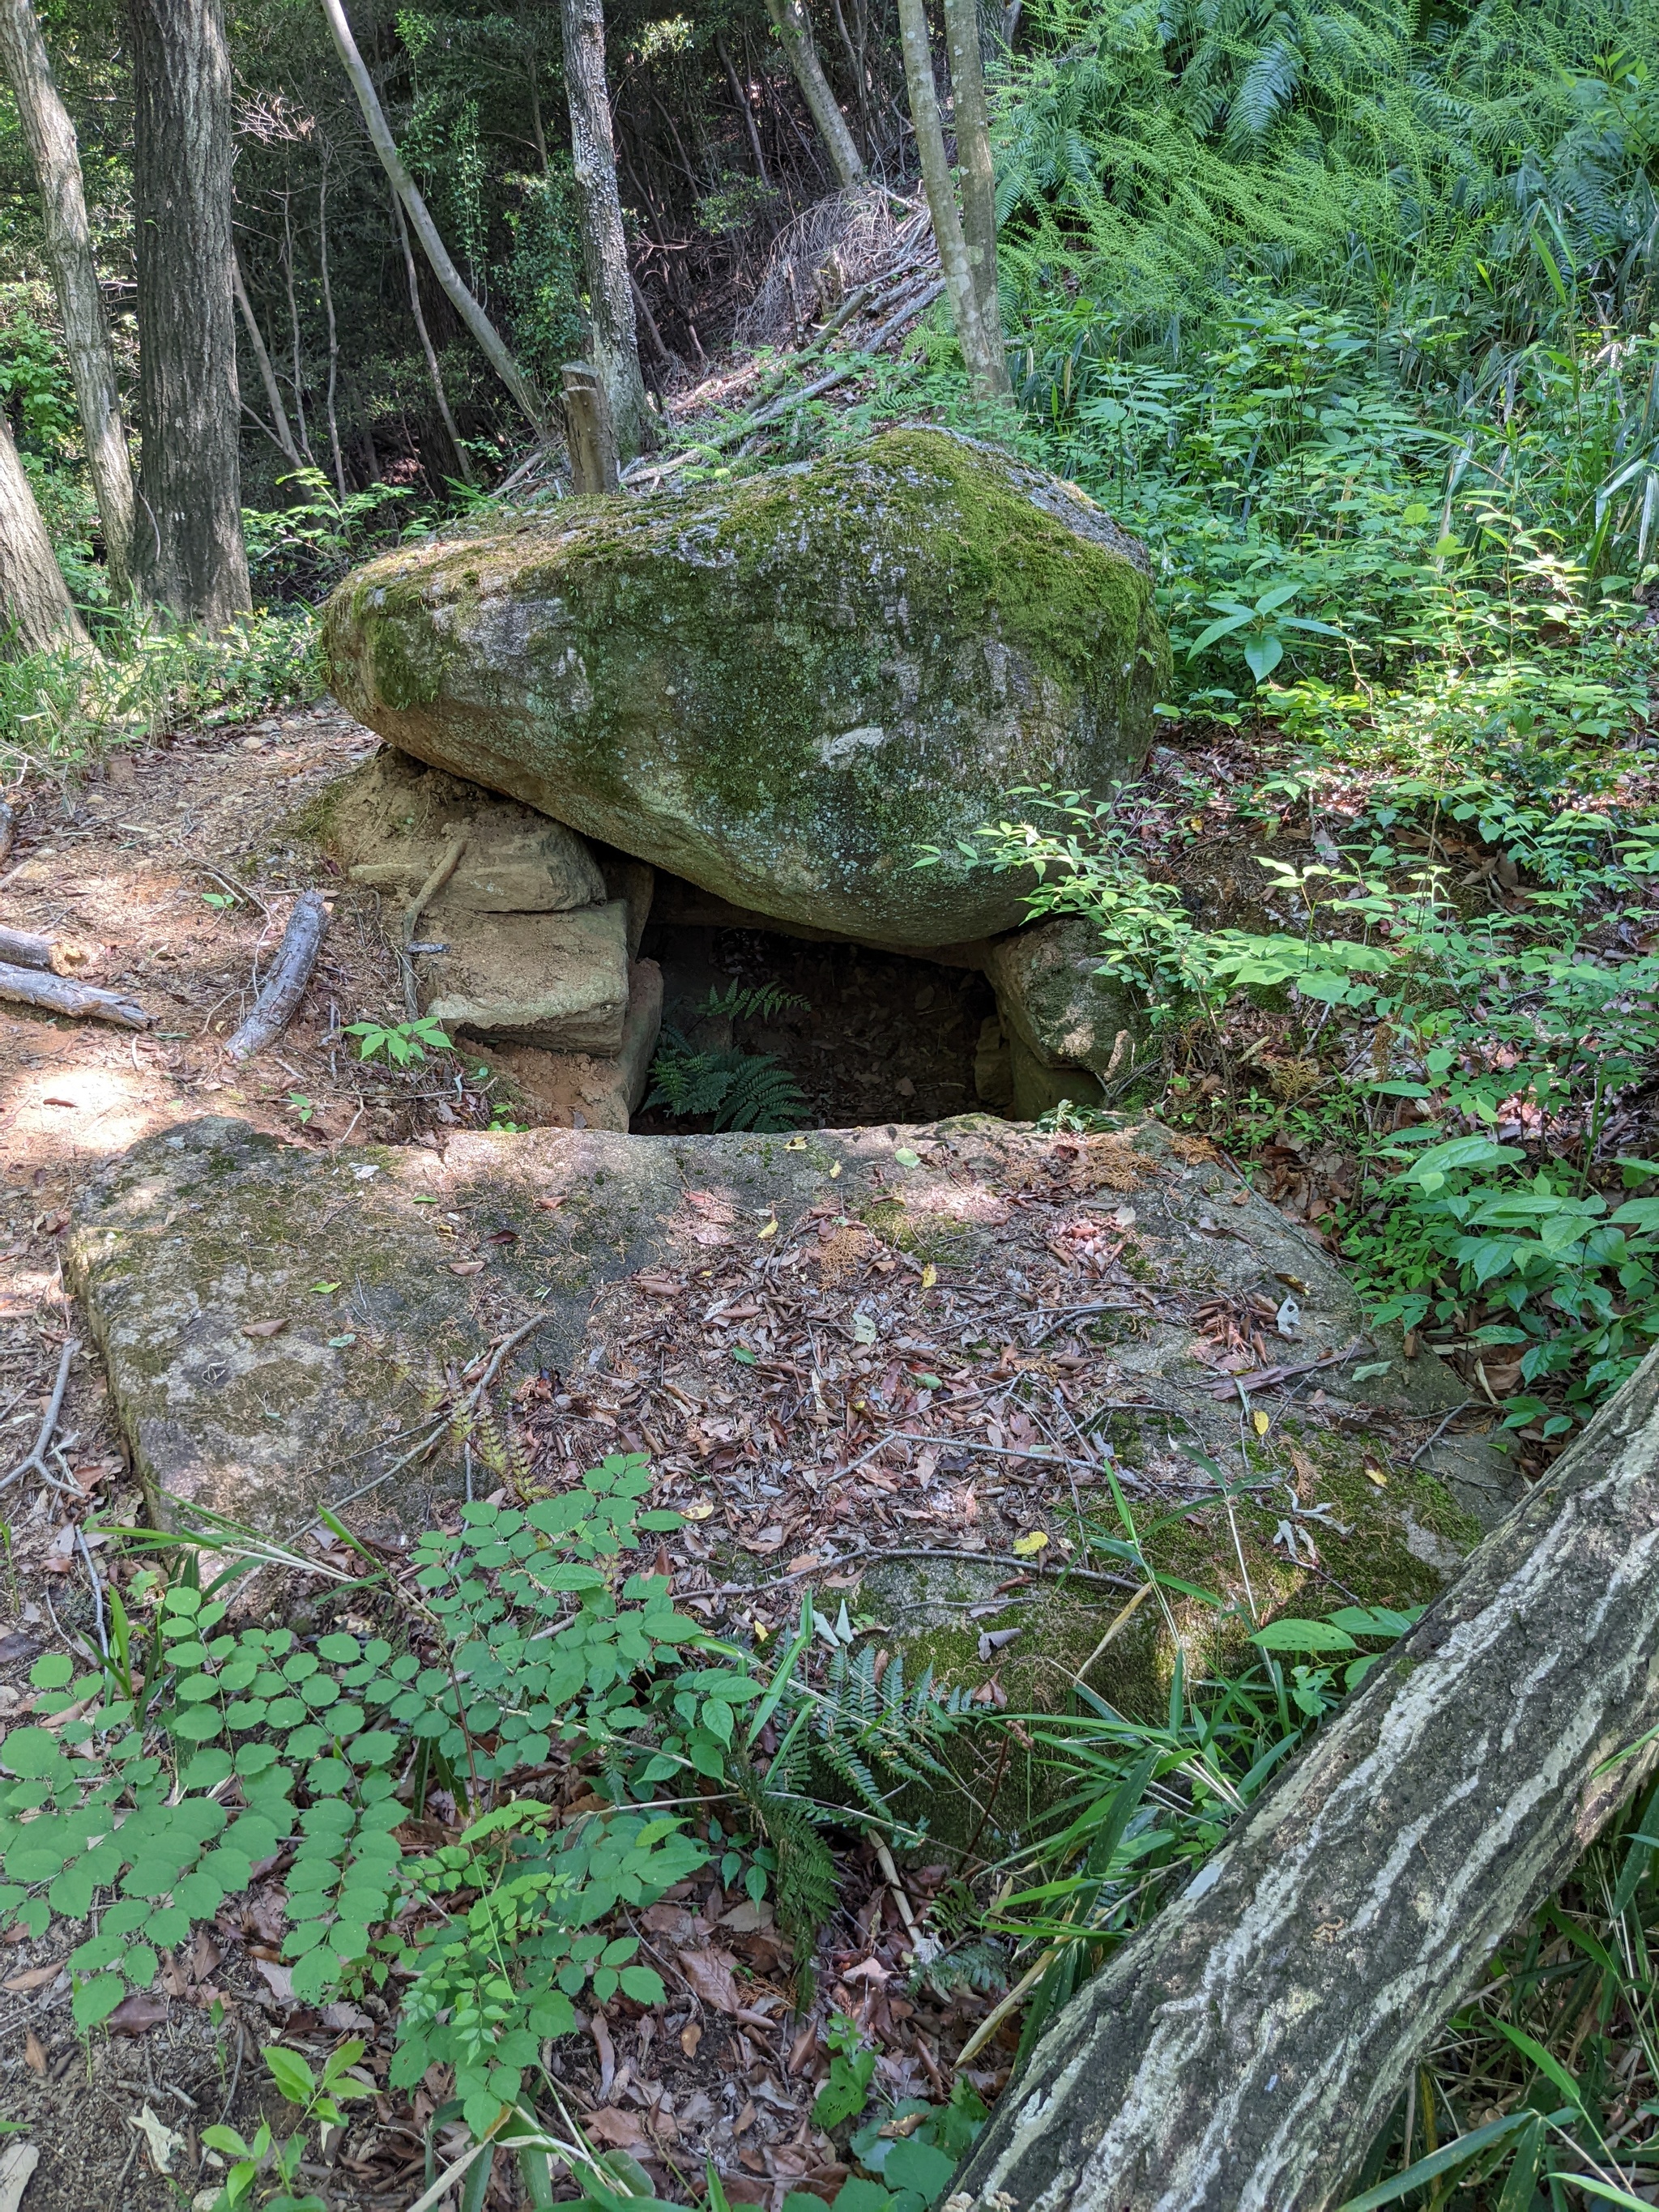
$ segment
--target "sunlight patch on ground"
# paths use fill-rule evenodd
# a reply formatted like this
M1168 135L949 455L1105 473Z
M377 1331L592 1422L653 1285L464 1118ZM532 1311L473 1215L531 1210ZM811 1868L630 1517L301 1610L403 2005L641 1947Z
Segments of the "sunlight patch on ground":
M66 1059L55 1067L49 1065L19 1072L0 1086L0 1126L9 1144L26 1148L30 1159L46 1164L70 1164L119 1152L177 1115L177 1108L149 1077L119 1067L88 1067Z

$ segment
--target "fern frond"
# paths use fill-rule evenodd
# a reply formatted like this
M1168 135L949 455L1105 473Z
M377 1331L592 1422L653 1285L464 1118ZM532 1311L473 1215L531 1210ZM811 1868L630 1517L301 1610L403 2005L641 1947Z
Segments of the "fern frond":
M705 1017L726 1017L735 1020L765 1018L784 1010L806 1008L809 1000L799 994L787 992L771 982L757 987L745 987L734 983L723 994L712 987L702 1012Z
M714 1127L718 1130L781 1131L798 1126L807 1115L806 1102L793 1076L770 1055L739 1055L740 1062L715 1113Z

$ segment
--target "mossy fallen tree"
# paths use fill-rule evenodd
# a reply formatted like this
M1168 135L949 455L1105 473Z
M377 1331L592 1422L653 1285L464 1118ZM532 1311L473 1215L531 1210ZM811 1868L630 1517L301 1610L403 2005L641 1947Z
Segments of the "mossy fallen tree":
M1656 1759L1645 1734L1659 1726L1659 1352L1654 1352L1528 1498L1475 1552L1464 1571L1166 1911L1133 1938L1063 2012L1006 2094L959 2178L948 2212L1310 2212L1335 2203L1423 2048L1517 1921L1559 1881Z

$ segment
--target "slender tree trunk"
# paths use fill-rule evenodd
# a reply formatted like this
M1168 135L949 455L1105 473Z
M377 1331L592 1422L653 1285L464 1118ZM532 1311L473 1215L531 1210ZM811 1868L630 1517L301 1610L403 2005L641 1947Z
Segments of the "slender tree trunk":
M867 161L874 153L874 139L870 119L866 69L861 49L850 33L842 0L832 0L838 33L848 58L856 94L864 153Z
M476 480L471 458L460 440L444 386L437 353L429 335L420 301L418 273L400 200L394 190L392 204L404 265L412 313L436 402L462 480L471 487Z
M325 399L325 411L337 495L343 502L346 497L346 485L337 413L338 342L329 264L327 217L328 167L325 157L319 185L319 269L328 339L328 370Z
M131 469L121 416L113 356L101 310L75 129L56 88L49 57L30 0L0 0L0 59L15 94L43 204L45 234L85 441L88 471L100 519L112 596L118 602L131 594L134 504Z
M302 463L294 439L272 364L247 293L238 258L233 258L233 283L246 334L256 362L272 419L270 432L281 452L296 470Z
M234 258L231 221L231 74L217 0L131 0L135 108L134 189L138 290L142 453L134 565L148 596L185 620L220 626L252 605L240 506L239 400L234 336Z
M1155 2212L1324 2212L1340 2196L1425 2047L1512 1929L1565 1875L1615 1808L1654 1771L1659 1702L1659 1352L1654 1352L1504 1523L1189 1884L1072 2000L1003 2097L947 2201L951 2211Z
M315 468L315 460L309 438L304 404L301 332L294 275L294 246L291 216L291 193L285 190L283 194L283 239L282 258L290 327L290 380L299 441L307 465Z
M742 83L722 38L717 33L714 41L717 55L722 64L735 100L744 120L759 179L763 186L770 189L771 180L765 160L747 87Z
M985 369L992 391L1006 395L1012 391L1002 329L996 252L997 233L994 172L990 146L978 0L943 0L952 84L963 228L986 352Z
M0 653L10 657L63 643L88 645L86 632L73 605L3 412L0 410Z
M804 0L767 0L768 13L842 186L848 186L866 181L867 169L818 59Z
M666 346L643 290L636 280L630 277L637 313L645 328L646 334L661 365L671 372L679 365L676 357Z
M904 67L924 185L954 325L964 361L979 397L993 396L997 390L996 367L980 313L978 284L959 213L939 110L925 0L897 0ZM1002 367L1003 388L1006 386L1006 365Z
M338 52L365 118L369 137L439 282L484 355L523 412L538 439L544 441L549 434L544 404L531 380L501 339L458 270L398 150L372 79L358 50L341 0L323 0L323 7Z
M539 50L522 14L519 20L520 41L526 53L528 64L528 88L532 137L537 150L541 174L548 174L549 159L539 92Z
M642 450L648 438L627 244L617 184L615 142L605 70L603 0L561 0L564 67L592 329L589 352L605 391L621 458L624 462Z

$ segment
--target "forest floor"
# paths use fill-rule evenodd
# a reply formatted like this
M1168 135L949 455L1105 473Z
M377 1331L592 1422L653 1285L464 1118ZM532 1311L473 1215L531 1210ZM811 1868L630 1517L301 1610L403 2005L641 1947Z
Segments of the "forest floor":
M998 1615L1042 1586L1031 1541L1056 1542L1078 1485L1055 1465L1148 1386L1126 1375L1087 1310L1101 1299L1184 1329L1201 1365L1195 1406L1241 1372L1271 1389L1273 1297L1206 1298L1125 1270L1139 1168L1094 1153L1115 1139L1035 1139L1010 1133L997 1212L998 1269L968 1279L855 1224L811 1223L799 1279L774 1280L786 1240L755 1248L712 1212L704 1227L714 1288L642 1279L653 1352L676 1360L677 1390L652 1393L617 1340L598 1387L574 1401L546 1376L520 1394L520 1431L550 1481L615 1447L695 1454L714 1496L676 1539L672 1565L688 1600L740 1633L777 1634L814 1577L834 1595L839 1555L945 1544L1003 1562ZM357 1061L342 1024L397 1007L395 963L368 896L346 890L300 827L308 802L376 741L328 705L112 757L94 781L37 792L0 890L0 921L92 946L88 980L131 990L159 1018L143 1034L9 1007L0 1016L0 1152L6 1207L0 1250L0 1465L33 1443L66 1339L82 1331L59 1270L60 1241L77 1196L106 1162L148 1134L217 1111L308 1146L376 1140L443 1146L451 1130L489 1121L488 1089L426 1066L392 1074ZM672 1990L660 2013L617 1999L560 2050L555 2070L594 2139L645 2158L664 2194L688 2197L713 2154L733 2201L775 2203L790 2187L831 2196L847 2173L844 2143L811 2121L830 2012L847 2013L882 2047L881 2083L891 2097L945 2095L951 2060L992 2000L975 1989L917 1986L905 1919L947 1881L944 1865L910 1869L902 1902L866 1844L841 1855L842 1907L819 1952L817 2004L794 2018L792 1957L770 1911L715 1873L684 1884L643 1916L642 1932ZM204 2189L199 2130L283 2118L258 2054L276 2036L314 2057L344 2033L364 2036L382 2083L392 2039L386 2005L374 1995L317 2013L295 2003L282 1957L281 1866L270 1866L89 2042L70 2023L64 1925L0 1952L0 2077L5 2109L44 2154L27 2212L160 2212ZM142 1521L144 1507L94 1360L76 1359L57 1438L79 1498L25 1482L10 1498L0 1626L0 1723L27 1712L31 1662L91 1620L82 1542L118 1579L132 1570L95 1528ZM422 2191L424 2135L445 2084L428 2081L410 2095L381 2091L307 2179L335 2211L407 2206ZM933 984L840 949L811 948L824 996L882 999L813 1092L814 1110L867 1122L872 1066L893 1082L907 1001L914 1028ZM318 980L277 1050L240 1072L221 1049L301 890L341 890ZM1143 1455L1137 1482L1179 1510L1201 1506L1209 1480L1175 1449ZM793 1352L826 1332L847 1340L843 1376L827 1361L833 1406L779 1383ZM1335 1436L1353 1420L1287 1352L1298 1420ZM968 1006L917 1063L924 1092L958 1066L973 1035ZM867 1350L859 1309L905 1304L902 1358ZM994 2045L970 2081L994 2094L1012 2047ZM779 1464L808 1469L844 1437L814 1480L766 1483ZM1416 1419L1398 1427L1402 1462L1436 1425ZM979 1688L1000 1706L1000 1635ZM746 1559L746 1582L717 1583L710 1562ZM1200 1207L1198 1225L1224 1244L1245 1240ZM746 969L765 949L747 941L716 948ZM1188 1147L1227 1205L1210 1146ZM515 2202L504 2165L489 2203ZM447 1817L431 1797L411 1828Z

